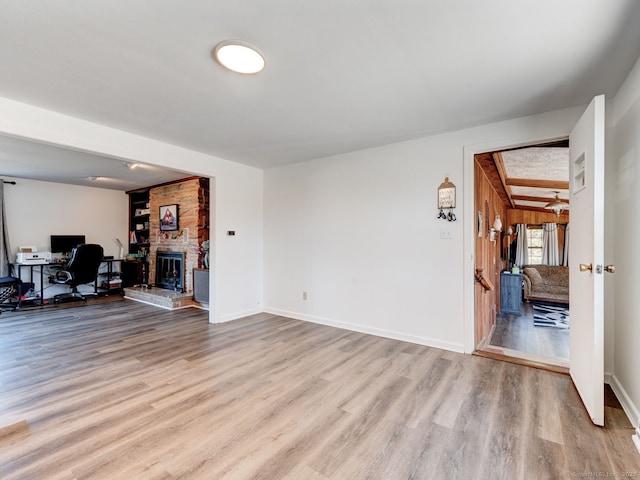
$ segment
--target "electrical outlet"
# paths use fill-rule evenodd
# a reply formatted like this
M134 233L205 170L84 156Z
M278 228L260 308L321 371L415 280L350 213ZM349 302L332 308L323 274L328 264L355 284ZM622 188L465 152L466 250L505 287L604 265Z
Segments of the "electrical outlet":
M308 297L307 293L308 292L304 291L302 293L302 299L306 301Z

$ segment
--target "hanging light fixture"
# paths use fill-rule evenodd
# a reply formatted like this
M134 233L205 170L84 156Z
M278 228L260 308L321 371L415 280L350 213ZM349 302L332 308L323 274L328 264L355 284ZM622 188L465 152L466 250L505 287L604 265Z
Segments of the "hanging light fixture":
M559 199L559 192L555 191L555 199L550 202L546 204L544 208L548 210L551 210L556 213L556 216L560 216L563 211L569 209L569 205L566 201Z

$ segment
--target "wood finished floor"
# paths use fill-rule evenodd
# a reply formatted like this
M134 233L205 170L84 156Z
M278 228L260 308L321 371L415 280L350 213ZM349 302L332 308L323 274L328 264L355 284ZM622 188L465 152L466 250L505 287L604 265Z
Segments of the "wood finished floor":
M523 352L542 357L548 357L569 362L569 330L534 326L532 305L527 303L523 307L523 315L501 314L496 314L496 324L489 345Z
M592 426L568 376L480 357L465 355L265 314L217 325L207 323L207 312L195 309L168 311L118 298L84 306L0 315L0 414L21 415L28 420L28 429L0 439L0 479L141 479L486 479L551 479L589 472L640 472L640 457L631 442L632 428L614 397L608 393L605 429Z

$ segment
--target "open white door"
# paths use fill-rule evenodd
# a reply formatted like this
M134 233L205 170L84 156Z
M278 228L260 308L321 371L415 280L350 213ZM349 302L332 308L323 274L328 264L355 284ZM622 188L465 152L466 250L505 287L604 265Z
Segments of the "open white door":
M604 259L604 164L605 100L603 95L594 98L570 135L570 244L569 248L570 282L570 374L582 400L594 424L604 426Z

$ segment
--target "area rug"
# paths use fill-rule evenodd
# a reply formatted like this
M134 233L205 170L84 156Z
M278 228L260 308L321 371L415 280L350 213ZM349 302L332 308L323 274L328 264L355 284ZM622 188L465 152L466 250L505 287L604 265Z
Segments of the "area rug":
M534 326L564 329L569 329L569 309L565 306L559 305L533 304L534 320Z

